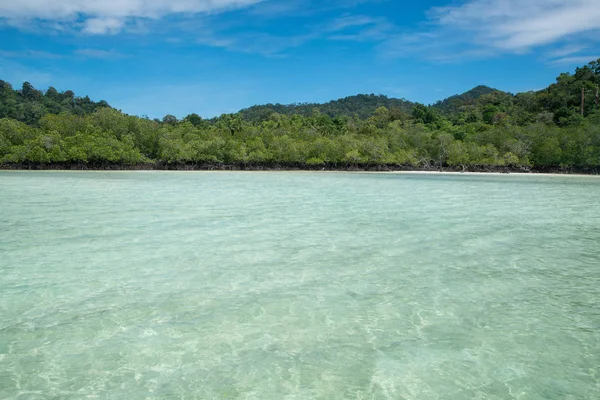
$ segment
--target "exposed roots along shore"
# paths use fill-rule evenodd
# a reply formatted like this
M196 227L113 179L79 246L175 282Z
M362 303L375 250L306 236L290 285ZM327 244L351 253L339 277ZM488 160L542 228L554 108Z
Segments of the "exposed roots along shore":
M299 163L251 163L241 164L199 163L153 163L129 165L106 163L92 163L88 164L78 163L50 163L46 164L30 163L22 163L18 164L8 164L0 165L0 169L9 170L130 170L149 170L196 171L301 171L357 171L396 172L400 171L409 172L468 172L511 173L583 174L596 175L600 174L600 166L592 168L562 168L556 167L530 168L506 166L422 166L400 165L359 165L336 164L314 165Z

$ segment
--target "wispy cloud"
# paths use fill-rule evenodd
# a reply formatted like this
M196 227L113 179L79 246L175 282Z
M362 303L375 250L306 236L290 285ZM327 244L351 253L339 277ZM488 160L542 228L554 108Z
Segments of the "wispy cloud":
M283 52L288 49L297 47L316 38L317 34L311 33L286 36L282 36L261 32L246 32L246 33L227 36L216 36L206 35L198 38L197 43L213 47L224 48L231 51L253 54L260 54L264 56L275 57L280 57L284 56Z
M286 51L316 40L341 40L364 41L377 41L383 38L383 32L389 29L392 25L383 18L377 18L365 15L358 15L345 14L320 24L304 26L296 32L291 32L287 35L283 35L260 31L211 31L210 27L206 27L204 34L197 38L197 43L208 46L221 48L244 53L251 53L274 57L282 57Z
M568 36L588 31L600 29L600 7L597 0L489 0L471 0L459 6L454 6L433 8L430 12L430 16L438 25L477 34L475 39L482 43L501 49L512 51L523 51L534 47L553 43Z
M587 55L571 57L564 57L551 60L549 64L557 65L561 65L586 64L592 61L600 59L600 52L595 55Z
M279 18L291 16L305 15L313 13L315 9L307 6L310 4L310 0L289 0L284 2L280 1L274 1L265 1L257 3L249 8L249 13L254 16L258 16L262 18Z
M385 58L412 58L426 60L440 63L452 63L457 61L495 57L500 54L492 48L477 46L472 46L466 39L462 39L457 36L452 36L444 32L430 31L428 32L422 32L392 35L380 43L377 48L381 56Z
M197 38L197 44L205 45L211 47L223 48L230 49L234 50L239 43L235 39L231 38L223 38L212 35L207 34Z
M91 18L85 21L82 31L84 33L92 35L107 34L114 34L118 33L122 30L125 25L125 20L121 18L109 17L104 17L100 18Z
M135 24L136 19L159 19L167 16L188 13L196 14L201 13L213 13L242 8L258 3L263 0L155 0L151 1L129 0L96 0L92 1L76 0L21 0L17 1L0 1L0 16L6 24L21 28L43 23L46 27L53 26L58 29L68 29L79 30L88 34L113 34L119 32L131 24Z
M81 49L75 50L74 54L87 58L100 59L118 59L127 57L125 54L112 50L94 49L90 48Z
M49 52L29 49L29 50L12 51L0 50L0 58L11 59L64 59L73 58L73 56L77 56L86 58L103 59L118 59L128 57L124 54L113 50L105 50L99 49L85 48L73 51L73 53L66 53L60 54Z
M588 48L588 46L580 45L569 44L560 47L553 50L549 51L547 55L551 58L557 58L564 57L579 53L584 50Z
M333 11L343 9L350 9L365 3L381 3L389 0L284 0L265 0L252 5L249 9L249 14L259 16L262 18L273 18L304 17Z
M309 42L320 39L355 41L382 41L393 25L383 18L366 15L353 15L349 11L352 7L369 2L382 2L387 0L154 0L150 1L138 0L25 0L4 2L0 1L0 23L39 34L55 34L114 35L122 33L150 33L156 36L162 35L172 44L190 42L206 46L221 48L237 52L259 54L271 57L281 57L286 50L296 48ZM307 18L314 18L317 13L321 22L308 22L304 25L296 23L285 34L264 23L264 19ZM113 54L94 52L84 53L80 51L78 55L96 58L115 58ZM243 9L243 13L232 14L234 18L223 18L221 12ZM341 16L332 18L332 14L343 12ZM329 19L324 22L321 14Z
M391 37L398 29L395 25L383 17L372 17L364 15L359 15L355 16L346 16L332 21L324 31L330 34L326 37L331 40L342 41L369 42L378 43Z
M14 58L19 59L17 58L40 59L56 59L63 58L63 55L49 52L34 50L30 50L10 51L0 50L0 57L9 58Z
M361 27L376 24L379 20L370 16L364 15L346 15L335 19L329 22L324 28L325 31L337 32L348 28Z
M0 24L6 24L22 29L33 29L37 32L64 33L91 35L112 35L124 32L162 35L172 41L185 41L239 52L260 54L273 57L283 56L286 50L293 49L317 40L344 41L371 43L382 56L390 58L420 58L438 62L498 56L504 54L520 54L540 49L540 58L550 63L566 62L588 56L600 41L600 0L457 0L446 6L430 8L424 16L424 20L416 28L408 29L394 24L392 17L352 13L351 8L367 2L383 2L387 0L115 0L32 0L0 1ZM284 33L263 21L276 18L282 27L288 17L297 19ZM221 18L221 12L239 10L233 18ZM298 19L319 14L312 22L303 25ZM98 54L87 57L110 58L109 54ZM19 51L21 58L35 57Z
M590 46L575 44L566 44L566 45L556 48L547 52L544 57L543 60L549 64L554 65L566 65L585 64L593 60L596 60L600 58L600 49L594 54L595 49L590 49Z
M587 47L579 41L578 46L568 45L564 42L574 42L579 38L590 42L590 33L600 31L600 6L596 0L469 0L457 5L431 8L427 14L427 22L421 26L421 30L393 36L380 48L386 56L401 57L416 57L437 60L443 59L478 58L510 53L517 54L524 53L540 48L547 53L546 58L559 57L566 60L565 56L576 54ZM556 45L562 46L560 50L552 49Z

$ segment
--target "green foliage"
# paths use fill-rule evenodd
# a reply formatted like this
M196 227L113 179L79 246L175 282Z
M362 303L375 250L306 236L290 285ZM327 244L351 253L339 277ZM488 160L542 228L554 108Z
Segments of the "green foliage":
M442 101L437 102L433 107L446 114L456 114L469 105L474 104L476 100L482 96L496 91L496 89L481 85L474 88L460 95L452 96Z
M51 87L44 94L26 82L20 90L14 90L10 84L0 80L0 163L23 165L76 164L96 166L145 164L174 165L188 164L203 165L342 167L359 167L379 165L425 167L485 168L489 167L598 169L600 165L600 112L595 103L595 90L600 81L600 60L576 70L575 74L561 74L555 83L543 90L514 95L485 87L479 87L431 106L373 95L358 95L325 104L269 105L252 107L235 114L226 114L208 121L192 113L181 121L169 114L162 121L130 116L111 108L104 102L94 103L88 97L78 98L70 90L62 93ZM581 112L582 88L585 104L583 116Z
M57 114L64 113L80 115L90 114L101 108L110 107L105 101L95 102L91 101L88 97L76 97L72 91L67 91L63 93L59 93L55 88L51 87L45 93L36 89L28 82L24 82L21 90L13 90L12 86L4 81L0 80L0 118L11 118L32 125L36 125L42 117L48 114Z
M278 104L270 104L250 107L239 112L244 120L251 122L261 122L267 120L274 113L287 116L298 115L309 117L317 115L325 115L333 118L341 116L352 117L357 117L362 119L366 119L372 116L378 108L383 107L387 108L397 119L401 119L403 114L410 113L414 104L404 99L396 99L381 95L370 94L370 95L361 94L336 100L323 104L307 103L286 105Z

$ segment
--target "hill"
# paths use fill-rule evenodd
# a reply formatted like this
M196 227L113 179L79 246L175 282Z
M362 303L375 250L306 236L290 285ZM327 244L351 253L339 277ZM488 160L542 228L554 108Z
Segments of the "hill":
M600 172L600 59L577 69L574 74L564 73L545 89L515 95L482 86L429 106L379 95L356 95L322 104L267 105L251 107L234 114L225 114L209 121L193 113L181 120L169 114L159 121L127 115L110 107L105 101L95 102L86 97L76 97L72 91L60 92L51 87L43 93L25 82L20 90L15 90L7 83L0 80L0 168L230 168L369 169L400 169L515 170Z
M467 105L472 105L481 97L496 92L503 92L484 85L480 85L462 94L452 96L440 101L436 102L432 107L446 114L456 113L463 107Z
M21 90L14 89L10 83L0 80L0 118L11 118L30 125L37 124L42 117L47 114L58 114L65 113L77 115L83 115L92 113L101 108L111 107L106 101L93 102L88 96L82 97L75 96L74 92L70 90L59 92L53 87L49 87L45 92L36 89L28 82L23 83Z
M357 117L361 119L366 119L372 116L379 107L386 107L392 114L397 113L412 114L416 103L408 100L389 97L384 95L364 94L359 94L324 103L269 104L253 106L242 110L239 113L246 122L258 122L266 120L274 113L290 116L294 115L309 116L317 114L323 114L332 118L341 117ZM484 85L480 85L462 94L449 97L434 104L430 107L446 115L457 113L465 106L474 105L483 96L494 93L506 94L506 93Z
M357 117L361 119L366 119L373 115L376 109L380 107L384 107L393 112L411 113L415 103L409 101L404 99L391 98L383 95L365 94L359 94L321 104L315 103L303 103L286 105L278 104L270 104L253 106L242 110L238 113L247 121L252 122L256 122L268 119L271 114L276 113L289 116L294 115L310 116L316 114L324 114L330 117Z

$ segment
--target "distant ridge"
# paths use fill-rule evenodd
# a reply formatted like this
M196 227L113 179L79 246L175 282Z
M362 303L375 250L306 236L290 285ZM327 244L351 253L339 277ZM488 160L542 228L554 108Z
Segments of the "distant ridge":
M325 114L332 118L345 116L349 117L370 118L378 107L386 107L388 110L410 114L417 103L404 99L389 97L384 95L364 94L359 94L323 103L268 104L251 106L239 112L246 121L255 122L267 119L274 113L290 116L295 115L309 116L315 113ZM484 85L479 85L464 93L455 95L439 101L431 106L441 112L447 114L456 113L462 106L474 104L480 97L494 92L507 93Z
M372 116L378 108L385 107L394 115L411 114L417 102L413 102L403 98L395 98L384 95L366 94L358 94L323 103L266 104L253 106L240 110L239 114L245 121L254 123L266 120L274 113L289 116L295 115L310 116L317 114L325 115L332 118L341 117L357 117L364 120ZM7 117L16 119L29 124L34 124L44 115L48 113L58 114L64 112L80 115L91 114L100 108L111 107L106 101L93 102L88 96L78 97L71 91L59 92L52 87L44 91L36 89L29 83L25 82L22 89L16 90L7 82L0 80L0 118ZM481 85L459 95L455 95L440 101L430 106L445 114L451 114L459 111L462 106L474 104L480 97L494 92L505 93L496 89ZM5 102L8 98L13 100ZM18 107L14 106L18 102Z
M109 106L105 101L95 102L87 97L78 97L71 91L60 92L51 87L42 92L26 81L19 90L0 80L0 168L35 169L205 169L402 170L433 170L514 172L537 171L600 173L600 59L576 69L574 74L562 73L547 89L514 94L480 86L432 105L426 105L380 95L356 95L322 104L273 104L251 107L234 114L225 114L207 121L195 113L180 119L170 114L153 120L127 115Z
M496 92L507 93L484 85L479 85L466 92L452 96L440 101L436 102L432 107L444 113L450 114L459 111L460 108L466 105L472 105L481 97L488 94Z
M321 104L317 103L302 103L285 105L281 104L273 104L257 105L241 110L240 113L246 121L254 122L266 119L272 114L276 113L284 115L297 115L308 116L318 113L327 115L331 117L349 116L347 117L357 116L362 119L372 116L376 109L380 107L385 107L391 110L396 110L406 113L410 113L416 104L405 99L391 98L384 95L364 94L358 94Z

